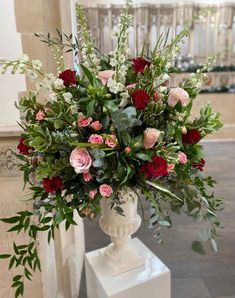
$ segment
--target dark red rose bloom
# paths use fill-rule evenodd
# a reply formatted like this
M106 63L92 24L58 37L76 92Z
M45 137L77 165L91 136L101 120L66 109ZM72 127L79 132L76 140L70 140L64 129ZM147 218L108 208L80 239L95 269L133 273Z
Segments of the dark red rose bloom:
M135 72L136 73L143 73L144 71L145 66L149 67L152 64L146 60L145 59L141 57L137 57L132 60L132 65L133 69Z
M62 184L62 182L61 178L57 176L58 177L54 177L50 179L51 178L44 178L43 181L43 186L46 192L49 193L54 192L61 188Z
M24 138L20 138L19 143L17 147L17 150L18 148L20 154L24 155L28 155L30 154L29 150L32 149L33 149L33 148L29 146L24 143L25 141L25 139Z
M150 100L150 97L147 92L141 89L134 91L131 95L134 106L138 109L144 109L147 105Z
M167 162L161 157L156 155L152 157L152 162L148 161L143 164L141 168L141 172L142 172L148 177L158 177L169 174L168 173L167 168Z
M200 132L196 129L189 129L186 134L182 134L182 139L183 143L188 144L193 144L198 142L201 138Z
M205 164L205 160L203 159L202 158L199 162L195 163L192 164L193 167L201 171L203 171L203 170Z
M59 74L59 78L63 80L65 86L67 87L71 85L76 84L76 75L75 77L76 72L70 69L68 69L64 71Z

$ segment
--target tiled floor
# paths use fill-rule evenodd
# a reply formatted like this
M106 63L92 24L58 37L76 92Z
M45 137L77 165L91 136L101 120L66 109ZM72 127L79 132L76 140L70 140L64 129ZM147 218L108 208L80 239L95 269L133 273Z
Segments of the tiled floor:
M136 234L157 256L165 262L172 272L172 298L235 298L235 160L234 156L235 148L235 142L219 143L213 142L204 144L206 160L206 170L207 174L212 175L218 182L216 189L217 194L224 197L224 209L221 213L220 218L224 227L223 231L221 231L220 247L220 251L216 254L209 250L205 256L200 256L192 252L190 248L194 235L198 233L198 228L191 220L184 216L174 216L174 228L169 231L165 234L166 243L163 245L158 245L152 235L151 230L141 227ZM96 222L85 222L86 242L86 250L89 251L102 247L108 244L109 240L100 230ZM79 298L86 298L85 283L84 274Z

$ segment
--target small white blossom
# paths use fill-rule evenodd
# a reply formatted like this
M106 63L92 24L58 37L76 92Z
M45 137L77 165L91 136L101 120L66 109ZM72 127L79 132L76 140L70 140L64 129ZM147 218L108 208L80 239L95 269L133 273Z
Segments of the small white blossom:
M76 105L72 105L70 108L71 113L74 114L78 113L78 109Z
M23 63L25 63L29 61L29 58L27 54L24 54L20 56L19 61Z
M48 98L50 101L57 101L57 94L55 93L53 93L49 95Z
M41 206L39 209L39 213L43 215L46 213L46 210L44 206Z
M67 92L63 94L63 96L66 102L69 103L70 103L70 102L73 97L73 95L69 92Z
M36 59L31 61L32 63L33 68L37 70L40 70L42 66L42 64L40 60Z
M63 80L59 78L57 78L54 82L54 87L59 90L62 90L64 87Z
M37 74L34 70L28 69L26 72L26 74L29 78L31 81L35 81L37 78Z
M115 58L111 58L110 60L110 64L113 68L114 67L118 64L118 62Z

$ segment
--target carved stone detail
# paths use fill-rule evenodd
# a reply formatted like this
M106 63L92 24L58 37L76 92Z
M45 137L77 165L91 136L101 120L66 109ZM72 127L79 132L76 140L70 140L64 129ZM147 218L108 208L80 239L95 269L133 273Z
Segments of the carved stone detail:
M15 150L15 147L13 146L0 146L0 177L3 176L12 176L19 175L18 163L18 159L17 158L14 154Z

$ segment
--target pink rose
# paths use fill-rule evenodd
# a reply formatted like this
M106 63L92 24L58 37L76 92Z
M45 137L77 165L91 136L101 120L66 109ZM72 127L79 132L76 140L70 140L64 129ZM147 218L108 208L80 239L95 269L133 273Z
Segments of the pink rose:
M154 101L156 102L160 101L161 97L161 95L157 90L154 94Z
M167 167L167 172L169 173L173 171L175 167L175 164L168 164Z
M154 128L146 128L144 132L144 147L145 149L149 149L153 147L157 141L160 135L160 131Z
M85 182L89 182L92 178L93 177L90 172L86 172L88 173L83 173L83 179Z
M117 139L115 135L108 135L105 141L105 144L112 148L116 147L117 145Z
M77 121L78 127L85 127L89 126L92 121L92 118L90 117L87 118L82 114L81 113L78 117Z
M188 105L187 104L189 99L189 94L183 89L179 87L178 87L170 90L169 94L168 101L167 100L169 106L174 107L178 102L182 102L180 103L184 106Z
M178 153L178 158L180 163L185 164L187 163L187 158L186 154L180 151Z
M113 190L111 186L107 184L102 184L101 186L100 184L99 190L100 194L104 197L110 197L113 192Z
M89 142L93 144L101 144L105 141L104 140L102 136L97 134L93 134L89 137L88 142Z
M95 199L94 198L97 193L97 189L93 189L89 191L88 195L91 199Z
M92 127L90 128L92 128L96 131L100 130L102 128L102 124L97 120L97 121L92 122L90 126Z
M39 110L36 114L36 120L40 121L44 119L45 115L45 113L43 111Z
M134 84L130 84L125 87L127 91L128 90L131 89L135 89L136 85L135 82Z
M101 80L102 84L105 85L106 85L109 79L113 76L114 72L113 70L107 70L103 71L100 71L98 74L98 79Z
M84 173L88 173L92 163L92 160L90 155L86 148L81 148L77 147L71 152L70 159L70 163L73 168L74 166L74 169L77 174Z
M128 155L129 153L130 155L131 149L130 147L129 147L127 147L124 149L124 153Z

